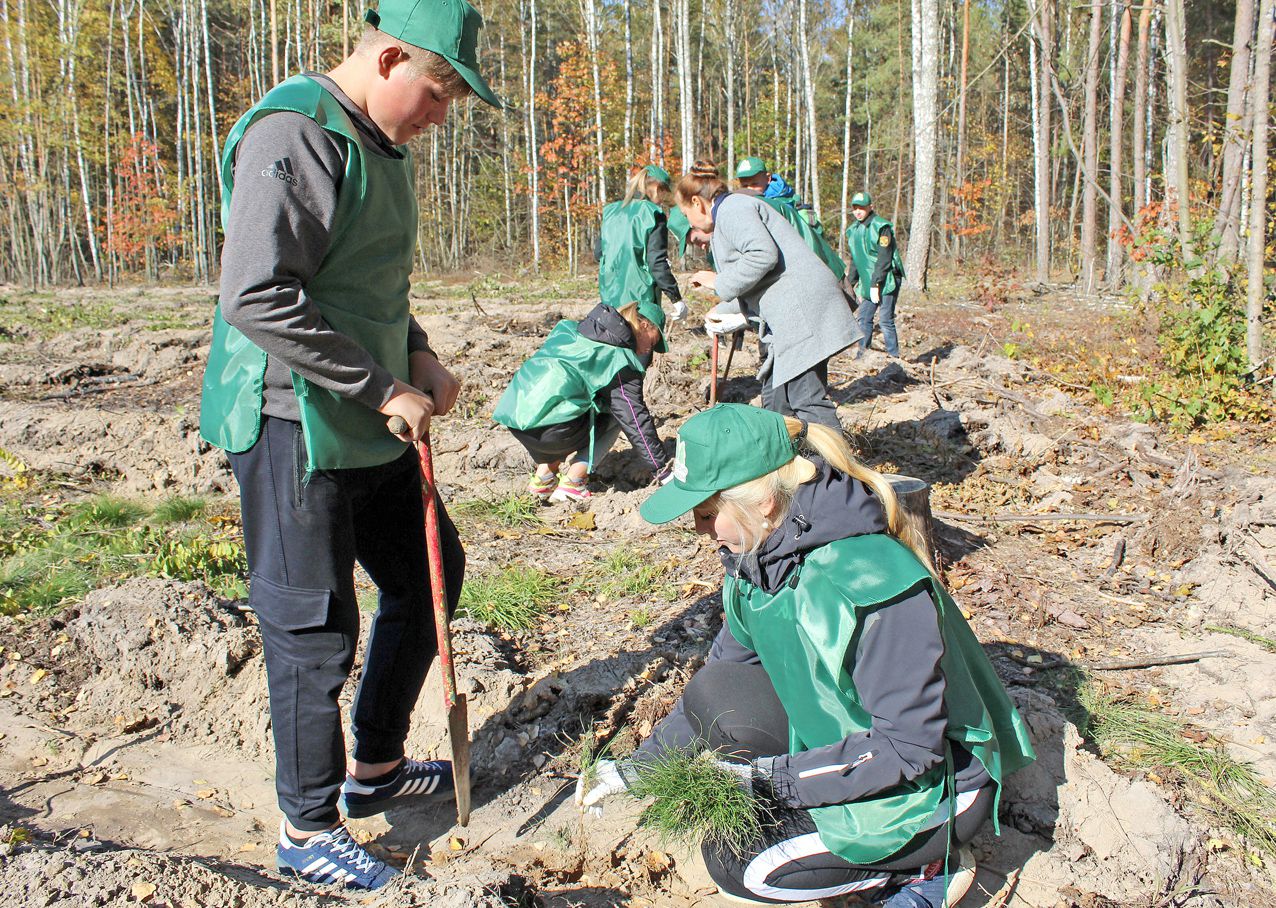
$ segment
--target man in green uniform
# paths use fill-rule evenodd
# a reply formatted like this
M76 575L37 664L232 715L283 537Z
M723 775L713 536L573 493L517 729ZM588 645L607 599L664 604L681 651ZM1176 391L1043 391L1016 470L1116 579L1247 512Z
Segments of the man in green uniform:
M886 352L895 358L900 355L895 322L895 312L899 287L905 276L891 223L873 211L871 197L867 191L858 191L851 199L851 209L854 221L847 229L846 233L857 278L857 293L859 297L858 316L863 335L857 357L869 348L873 326L874 314L878 314Z
M259 620L268 682L281 825L276 856L279 870L307 881L376 890L398 874L351 839L340 817L369 817L412 795L450 796L454 790L450 762L412 760L403 753L409 719L437 646L425 554L422 489L413 443L455 403L460 385L432 352L425 333L410 315L408 293L416 246L417 214L409 140L444 120L450 100L472 94L499 108L500 103L477 71L476 46L482 18L465 0L382 0L355 51L331 72L296 75L272 89L230 131L222 157L224 246L220 292L201 403L201 434L227 451L239 485L253 609ZM348 763L339 700L353 663L361 625L352 572L357 559L378 586L379 598L351 711L353 751ZM439 505L446 588L453 607L459 596L465 560L457 532ZM389 416L404 418L409 429L396 438L385 427Z

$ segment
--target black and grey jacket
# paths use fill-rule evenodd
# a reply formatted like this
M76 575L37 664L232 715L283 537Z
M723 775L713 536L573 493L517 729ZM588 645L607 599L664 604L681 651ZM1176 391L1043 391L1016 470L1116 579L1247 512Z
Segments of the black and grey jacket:
M599 403L618 423L634 451L638 453L658 477L662 479L667 469L668 458L644 398L644 374L630 367L620 371L610 385L598 394L607 398ZM599 303L578 324L578 331L582 337L613 346L634 349L635 339L630 326L615 309Z
M871 730L817 749L758 759L757 772L771 784L776 799L787 806L810 809L868 798L916 778L944 762L947 719L944 701L945 681L939 665L943 650L934 601L924 590L879 608L866 616L856 651L846 657L863 707L874 717ZM886 531L885 510L865 485L816 460L821 472L816 480L798 487L787 521L767 538L755 554L739 556L719 550L727 571L772 594L780 589L809 552L836 539ZM656 753L668 746L688 746L696 738L679 702L640 749L640 753ZM974 791L991 781L983 767L958 745L953 746L958 791ZM757 655L738 642L724 623L707 659L759 663Z

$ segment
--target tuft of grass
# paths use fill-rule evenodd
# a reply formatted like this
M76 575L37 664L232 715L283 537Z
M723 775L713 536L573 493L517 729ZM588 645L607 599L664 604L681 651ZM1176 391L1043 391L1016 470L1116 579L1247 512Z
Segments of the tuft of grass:
M69 515L72 522L84 526L106 528L119 528L131 526L142 520L147 514L147 508L137 502L110 495L98 495L73 507Z
M629 616L630 623L634 629L641 630L650 626L653 621L653 615L650 609L646 606L641 606L630 611Z
M209 505L201 499L169 499L153 511L143 503L104 494L69 506L36 504L6 496L0 504L0 613L45 612L78 600L97 587L129 577L151 576L204 581L218 594L232 599L246 596L246 557L234 517L204 514Z
M687 749L670 748L656 758L635 765L637 779L629 788L630 794L639 799L653 798L640 816L639 823L657 832L665 841L694 846L704 841L725 848L738 856L753 842L759 838L770 817L765 807L745 790L736 775L716 764L711 753L698 755Z
M204 515L208 508L208 500L198 496L191 497L176 495L165 499L156 507L152 514L154 521L161 524L188 522Z
M467 580L462 588L459 609L464 614L480 622L501 630L516 631L530 628L560 593L563 585L558 578L540 569L524 565L512 565Z
M1082 686L1079 692L1081 703L1088 713L1087 734L1093 738L1104 757L1119 766L1140 772L1154 772L1159 776L1172 778L1189 789L1220 824L1229 828L1269 860L1276 860L1276 792L1267 786L1249 764L1233 759L1217 741L1196 742L1185 736L1185 724L1091 682Z
M458 502L451 506L451 510L454 514L467 516L512 528L541 525L543 521L540 512L539 504L529 495L512 494L502 499L477 498Z
M1276 640L1238 627L1218 625L1205 626L1205 630L1234 636L1256 644L1270 652L1276 652Z
M612 550L588 568L578 583L576 588L609 601L630 597L640 597L668 602L676 599L676 585L666 579L669 573L668 564L653 561L651 555L625 546L620 546Z

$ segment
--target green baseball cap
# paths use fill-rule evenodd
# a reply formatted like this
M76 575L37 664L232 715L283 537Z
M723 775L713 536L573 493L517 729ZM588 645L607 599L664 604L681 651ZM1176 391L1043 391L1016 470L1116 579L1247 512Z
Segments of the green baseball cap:
M735 176L740 179L752 177L767 170L765 163L759 158L750 156L742 159L738 162L735 171Z
M660 332L660 339L654 347L655 352L664 353L668 351L665 335L666 314L658 302L645 300L638 303L638 314L656 326Z
M505 107L478 72L477 47L478 33L483 24L482 16L465 0L380 0L377 10L367 10L364 17L367 23L392 37L444 57L465 80L481 100L498 109Z
M862 190L855 193L852 197L850 203L852 207L856 207L871 208L872 204L872 200L871 195L866 191Z
M670 175L665 169L653 164L647 165L644 169L647 176L656 180L666 185L671 185L672 180Z
M794 440L790 436L783 416L776 412L742 404L720 404L690 418L678 432L675 457L672 467L673 479L653 493L640 507L641 517L653 524L667 523L696 507L720 491L734 487L774 471L797 457Z

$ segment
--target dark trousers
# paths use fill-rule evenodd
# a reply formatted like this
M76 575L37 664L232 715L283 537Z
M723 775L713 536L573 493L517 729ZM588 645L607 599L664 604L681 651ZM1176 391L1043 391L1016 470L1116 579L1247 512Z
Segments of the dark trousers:
M359 611L352 576L357 559L380 590L352 712L353 757L366 763L386 762L402 758L409 719L437 647L426 559L420 474L416 452L411 449L389 464L368 468L319 471L306 478L306 454L300 423L264 417L261 435L252 449L229 457L238 482L250 578L250 603L260 622L276 756L276 786L280 808L297 830L322 830L339 820L337 802L346 767L339 697L353 665L359 633ZM464 555L457 532L440 503L439 514L446 583L450 609L458 602L464 570Z
M702 850L710 875L723 891L744 897L779 904L828 898L858 892L879 901L889 896L924 866L943 859L949 846L946 835L949 826L945 809L943 821L919 834L897 854L875 865L855 866L823 847L816 826L807 810L776 806L773 821L758 841L749 844L740 854L706 843ZM683 696L683 706L692 727L711 750L745 759L788 753L788 717L764 669L758 664L717 661L705 665L689 682ZM958 843L969 842L992 811L993 786L986 786L968 807L957 814L953 839ZM955 860L957 845L951 849Z
M764 408L813 423L825 425L840 433L843 429L836 414L836 406L829 396L828 387L828 361L825 360L779 386L772 385L770 375L764 380L762 390L762 404Z
M869 299L860 299L857 311L857 316L863 337L859 344L862 351L869 348L873 331L874 316L876 313L880 326L885 350L889 355L898 357L900 354L895 323L895 315L898 293L881 293L880 303L874 303Z

